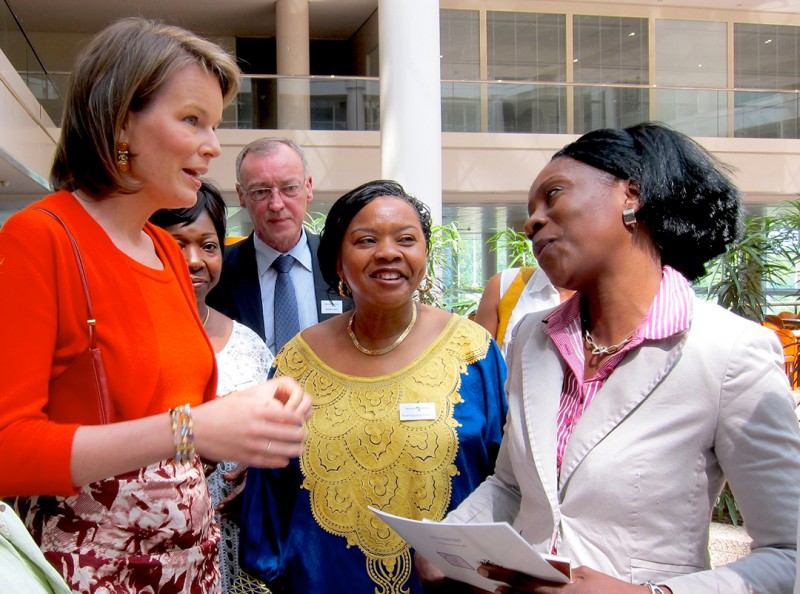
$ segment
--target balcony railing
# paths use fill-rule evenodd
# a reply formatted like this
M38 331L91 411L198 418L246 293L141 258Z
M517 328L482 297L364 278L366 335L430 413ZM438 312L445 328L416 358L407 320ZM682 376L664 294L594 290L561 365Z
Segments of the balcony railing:
M55 121L60 121L61 113L63 104L60 91L56 88L54 80L50 77L17 19L5 1L0 3L0 50L12 65L51 118Z
M601 127L622 127L649 120L663 122L691 136L753 138L800 138L800 91L674 87L658 87L650 85L591 85L587 84L489 81L441 81L442 132L474 132L548 134L582 133ZM380 129L379 79L363 77L285 77L273 75L245 76L236 101L225 110L221 127L239 129L289 129L375 131ZM29 71L23 76L55 121L60 122L61 98L67 74L47 74L42 71ZM304 118L284 118L282 112L301 111Z

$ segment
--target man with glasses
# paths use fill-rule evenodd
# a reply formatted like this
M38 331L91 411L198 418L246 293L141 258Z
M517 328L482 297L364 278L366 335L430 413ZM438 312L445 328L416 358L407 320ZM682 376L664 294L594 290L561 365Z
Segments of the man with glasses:
M317 256L319 238L302 227L308 204L313 199L312 180L302 148L290 140L277 138L265 138L249 143L236 158L237 191L240 204L249 214L254 230L247 238L226 250L220 282L209 296L209 304L257 332L275 355L294 333L352 308L352 302L328 287L319 271Z

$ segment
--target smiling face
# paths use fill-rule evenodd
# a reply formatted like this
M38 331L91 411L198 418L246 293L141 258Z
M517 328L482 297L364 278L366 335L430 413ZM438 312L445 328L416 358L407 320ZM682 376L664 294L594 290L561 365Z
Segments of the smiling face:
M291 147L279 143L275 149L265 154L255 152L247 154L241 164L240 171L241 182L236 186L241 206L248 211L257 236L265 243L277 251L285 253L291 250L299 240L308 204L313 199L312 182L311 177L306 177L302 159ZM302 190L295 197L287 197L276 190L260 202L253 199L252 191L263 188L280 188L294 185L302 185Z
M213 223L205 209L194 222L187 225L179 224L169 226L164 229L173 236L181 248L189 270L198 306L204 303L207 295L218 282L222 267L222 252L218 235Z
M380 308L400 307L409 301L425 275L427 260L427 246L417 211L413 206L401 198L389 196L381 196L373 200L361 209L350 222L344 236L338 263L338 271L350 287L357 307L367 304Z
M141 197L149 200L152 211L162 208L183 208L193 206L201 183L199 178L207 173L210 160L221 153L215 129L222 116L223 100L219 82L215 77L193 63L179 70L145 110L128 114L118 139L127 144L130 152L130 175L144 184Z
M638 202L627 181L617 179L607 173L568 157L559 157L549 162L533 182L529 194L528 208L529 216L524 227L526 235L531 239L536 259L555 285L566 289L582 290L609 267L615 265L615 261L630 244L631 234L622 221L622 211L626 208L636 208Z

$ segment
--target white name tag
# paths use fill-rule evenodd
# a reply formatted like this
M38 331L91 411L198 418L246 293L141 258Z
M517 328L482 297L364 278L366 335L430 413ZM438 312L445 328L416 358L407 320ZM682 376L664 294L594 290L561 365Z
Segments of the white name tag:
M341 314L343 311L343 304L341 300L323 300L320 302L321 306L321 314Z
M405 403L399 405L400 419L402 421L425 420L435 420L437 417L435 403L431 402L425 403Z

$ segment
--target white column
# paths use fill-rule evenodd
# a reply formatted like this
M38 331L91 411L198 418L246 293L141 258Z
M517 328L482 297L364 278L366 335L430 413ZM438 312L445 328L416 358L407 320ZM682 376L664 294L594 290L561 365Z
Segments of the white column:
M440 223L442 209L441 100L439 4L432 0L378 0L379 34L381 135L381 171L384 178L393 179L401 183L408 192L423 201L430 207L434 222Z
M276 56L277 74L287 76L308 76L310 72L309 59L309 9L308 0L277 0L275 5L276 25ZM310 126L310 83L307 78L293 79L287 78L278 80L278 128L282 130L307 130Z

